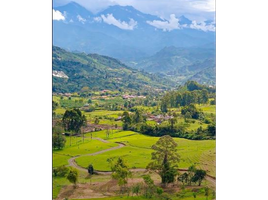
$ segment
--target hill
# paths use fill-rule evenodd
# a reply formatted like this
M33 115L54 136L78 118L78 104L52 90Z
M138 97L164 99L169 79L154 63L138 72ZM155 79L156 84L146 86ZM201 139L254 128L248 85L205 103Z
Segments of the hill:
M116 90L126 90L153 91L159 89L167 89L175 86L174 82L168 80L162 77L133 69L113 58L96 54L75 53L69 52L53 45L53 92L79 92L84 87L88 87L93 90L101 90L105 89Z

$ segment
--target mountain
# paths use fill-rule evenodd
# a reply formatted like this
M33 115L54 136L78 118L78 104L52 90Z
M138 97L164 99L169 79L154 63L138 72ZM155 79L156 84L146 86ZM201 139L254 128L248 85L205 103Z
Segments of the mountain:
M124 90L147 91L154 91L158 89L167 89L175 86L175 83L162 77L133 69L125 65L116 59L109 57L96 54L76 53L69 52L59 47L53 46L53 92L79 92L85 86L95 90L101 90L105 89L116 90Z
M197 81L199 83L209 85L216 85L216 66L212 67L209 67L202 70L190 78L188 79L190 80Z
M185 48L181 47L179 48L172 46L171 46L163 48L161 51L158 52L154 55L145 59L139 60L134 63L134 64L130 62L129 65L136 68L145 70L145 71L154 73L159 72L166 73L182 69L184 67L197 63L197 66L194 68L199 68L200 66L198 62L201 62L207 59L214 58L215 60L215 48L201 48L197 47L189 48ZM189 67L189 71L193 71L192 68Z
M103 55L114 57L123 61L132 61L145 58L154 54L164 48L172 45L176 47L191 47L204 45L215 42L215 32L209 30L213 28L213 21L208 21L210 29L206 30L206 24L195 24L184 16L179 17L172 15L170 19L162 19L157 16L143 13L131 6L111 6L95 15L77 3L72 2L63 6L52 8L55 10L61 12L65 19L63 20L53 20L53 45L58 46L73 51L77 51L89 53L97 53ZM177 27L171 29L166 27L171 27L171 20L178 20Z

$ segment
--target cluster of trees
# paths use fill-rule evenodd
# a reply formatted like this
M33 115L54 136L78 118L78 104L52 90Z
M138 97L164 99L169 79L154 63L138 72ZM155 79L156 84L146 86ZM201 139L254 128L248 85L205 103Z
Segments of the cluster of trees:
M70 132L70 146L71 144L72 134L77 133L81 134L81 127L86 125L87 120L86 119L85 115L83 115L81 111L78 109L75 108L71 110L66 110L62 118L62 124L64 128L64 130ZM83 138L84 140L84 137Z
M70 147L71 145L72 134L81 134L81 132L84 134L81 130L82 127L86 125L87 120L80 110L75 108L76 109L66 110L65 112L60 123L57 123L52 129L52 145L53 149L60 149L64 148L66 141L65 134L70 136ZM65 131L67 131L70 133L65 133ZM84 136L83 139L84 141Z
M161 111L164 112L168 112L168 108L171 107L175 107L186 106L192 104L204 104L208 103L209 98L209 94L207 90L205 89L201 90L199 90L180 92L181 91L174 92L170 92L165 95L162 99L160 105Z
M198 119L203 120L204 118L204 113L200 110L198 110L194 104L190 104L190 105L182 107L181 109L181 113L184 117L186 119Z
M180 90L166 93L163 97L161 101L160 106L162 112L168 112L168 108L170 107L174 107L187 106L191 104L204 104L208 103L210 97L211 98L215 98L215 88L210 88L204 85L201 85L194 81L189 81L182 87L178 89ZM215 104L215 101L212 103Z
M156 125L146 123L146 118L142 113L141 111L136 110L134 114L135 115L130 115L126 110L123 114L122 120L123 122L123 130L129 130L139 132L146 135L154 136L158 137L166 135L169 135L173 137L177 137L190 139L197 140L210 139L214 139L214 138L216 134L216 124L214 123L210 123L207 128L202 129L201 125L197 130L187 130L185 125L181 124L177 124L177 118L175 117L168 120L169 123L156 124Z
M122 114L123 130L130 130L134 128L138 124L146 122L146 118L145 115L143 115L142 111L138 109L136 109L134 113L134 115L130 115L128 111L124 111L123 116Z
M193 165L189 167L187 172L184 173L179 176L178 176L177 180L181 182L182 182L183 185L191 185L193 183L198 183L198 186L200 186L206 175L206 171L201 169L198 169Z
M58 177L66 177L70 182L74 184L74 186L75 188L78 181L78 174L79 176L77 169L76 169L72 167L61 166L59 167L53 168L53 176Z

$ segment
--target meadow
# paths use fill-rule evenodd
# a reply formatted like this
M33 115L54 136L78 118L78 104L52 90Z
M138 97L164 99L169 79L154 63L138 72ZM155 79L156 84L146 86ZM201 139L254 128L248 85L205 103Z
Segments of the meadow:
M102 132L97 132L98 137L108 140L112 143L119 142L124 143L126 147L101 154L93 156L85 156L76 158L76 162L82 167L86 167L90 164L92 164L96 170L109 171L110 167L107 159L120 156L125 158L130 168L145 168L151 159L151 152L152 154L151 146L156 143L159 138L155 137L146 136L141 134L130 131L115 132L108 139L104 131ZM215 176L216 173L215 168L215 148L216 144L215 140L199 140L201 141L183 139L179 138L174 138L178 145L177 150L181 157L180 159L179 168L187 168L193 164L199 167L207 170L209 175Z

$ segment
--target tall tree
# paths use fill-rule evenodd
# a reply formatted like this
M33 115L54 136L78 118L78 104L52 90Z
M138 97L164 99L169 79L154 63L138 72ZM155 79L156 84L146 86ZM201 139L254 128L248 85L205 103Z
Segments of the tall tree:
M70 131L70 147L71 145L71 140L72 134L73 132L80 133L81 131L81 127L85 125L86 123L86 119L85 115L82 115L82 112L78 109L74 109L70 110L66 110L63 116L62 121L64 128L66 131Z
M176 170L178 166L179 158L180 157L178 153L177 152L177 144L173 139L171 136L165 135L160 138L152 147L154 151L152 154L152 162L148 164L147 169L150 169L156 171L161 177L163 185L164 184L174 181L174 177L176 176Z

